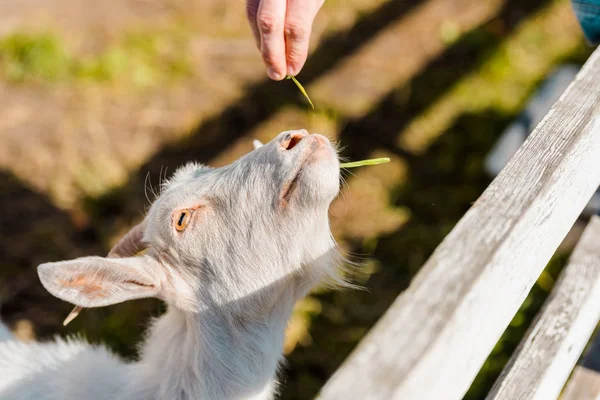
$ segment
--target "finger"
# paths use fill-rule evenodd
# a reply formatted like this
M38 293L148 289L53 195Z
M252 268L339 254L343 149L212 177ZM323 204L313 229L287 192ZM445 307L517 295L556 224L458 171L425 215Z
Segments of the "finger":
M286 0L261 0L257 15L257 24L260 35L261 48L260 48L263 60L265 63L269 77L275 80L280 80L284 78L286 73L285 45L283 28L286 10Z
M296 76L304 65L308 54L310 35L313 21L319 6L314 1L298 0L288 0L284 30L286 49L286 53L287 75Z
M247 18L258 48L260 51L260 35L257 24L257 16L260 0L247 0L246 7Z

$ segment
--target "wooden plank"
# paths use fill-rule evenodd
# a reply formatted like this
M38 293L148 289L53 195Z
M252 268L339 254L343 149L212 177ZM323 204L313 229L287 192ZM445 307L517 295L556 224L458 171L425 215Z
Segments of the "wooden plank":
M595 51L571 85L509 163L436 250L418 274L411 285L396 301L321 391L320 399L390 399L449 400L462 398L486 358L523 301L542 270L600 183L600 50Z
M576 247L567 266L559 278L548 299L488 395L487 400L537 399L544 400L556 399L572 371L600 318L600 218L593 217Z
M600 400L600 373L582 366L577 366L574 371L561 397L561 400Z

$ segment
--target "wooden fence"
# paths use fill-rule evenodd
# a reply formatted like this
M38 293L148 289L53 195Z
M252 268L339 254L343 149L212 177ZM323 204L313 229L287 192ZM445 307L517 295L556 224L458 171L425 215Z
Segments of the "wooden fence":
M508 164L435 251L406 291L400 295L381 319L324 387L318 398L324 400L371 399L376 400L458 400L463 397L486 359L555 251L595 191L600 185L600 49L597 49L559 100ZM489 394L487 399L554 399L558 397L600 318L600 218L593 218L545 305ZM580 365L564 391L564 399L596 399L600 394L600 384L596 373Z

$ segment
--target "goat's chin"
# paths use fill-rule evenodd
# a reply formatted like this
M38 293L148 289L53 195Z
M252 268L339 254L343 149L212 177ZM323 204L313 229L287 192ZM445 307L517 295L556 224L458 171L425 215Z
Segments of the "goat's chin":
M305 193L307 202L318 202L327 205L338 195L340 188L340 175L339 162L333 149L323 149L318 151L327 152L331 154L320 155L309 162L304 167L301 176L301 182L302 188Z

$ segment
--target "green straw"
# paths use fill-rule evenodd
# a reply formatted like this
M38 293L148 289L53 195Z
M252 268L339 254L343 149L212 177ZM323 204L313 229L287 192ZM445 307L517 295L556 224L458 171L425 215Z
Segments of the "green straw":
M314 111L315 108L311 100L303 86L300 83L295 77L287 75L286 79L291 79L302 93L308 101Z
M362 166L373 165L374 165L391 162L389 158L386 157L384 158L369 159L365 160L352 162L342 163L340 164L340 168L353 168Z

